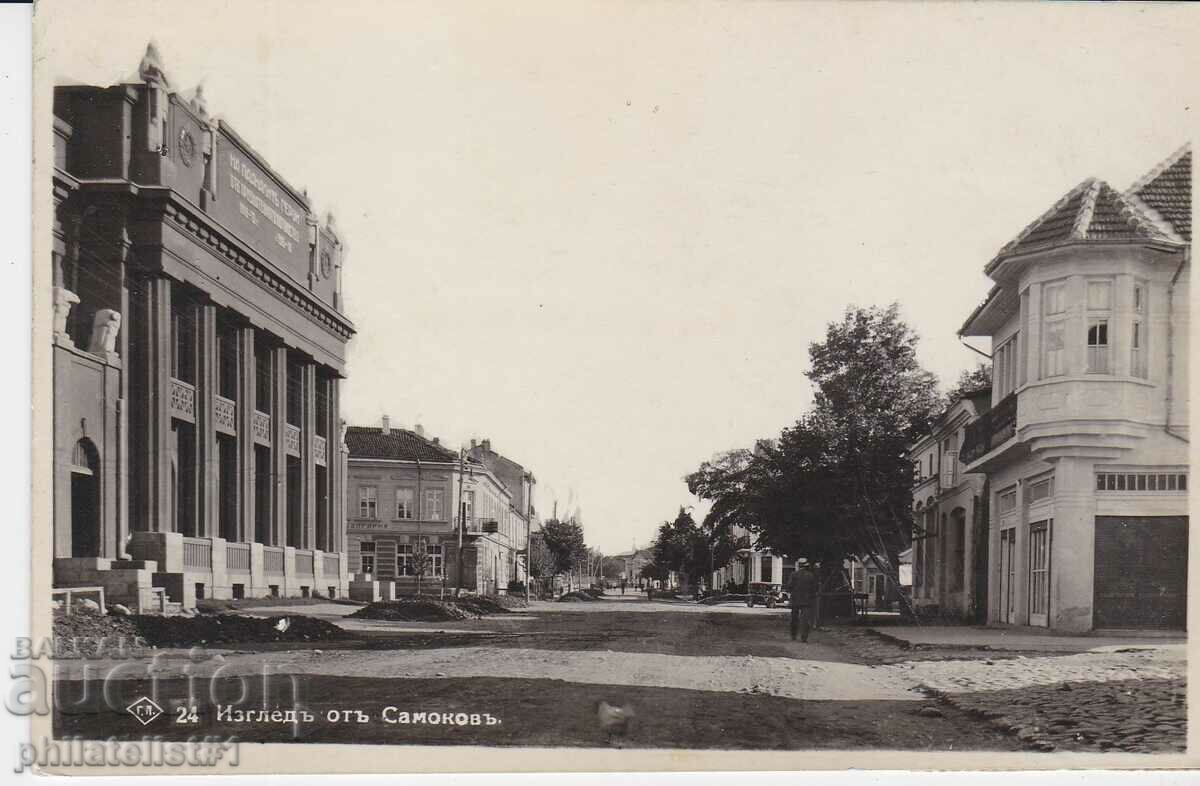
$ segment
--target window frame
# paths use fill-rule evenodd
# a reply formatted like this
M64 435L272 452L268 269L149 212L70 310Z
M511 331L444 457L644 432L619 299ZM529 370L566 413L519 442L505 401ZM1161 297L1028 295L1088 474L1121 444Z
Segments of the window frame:
M359 546L359 573L376 574L378 552L377 545L374 541L360 541ZM371 570L364 570L365 560L370 559Z
M1085 278L1085 331L1086 373L1091 374L1111 375L1113 371L1112 351L1113 303L1115 291L1115 281L1111 278ZM1105 305L1093 305L1092 293L1101 287L1106 291ZM1103 343L1098 340L1102 331ZM1096 343L1093 343L1093 333L1096 337ZM1103 358L1102 362L1098 362L1096 358Z
M378 487L375 486L359 485L359 519L378 520Z
M445 496L444 489L438 488L428 488L424 490L424 495L422 503L422 519L428 521L444 521L445 509Z
M415 520L416 516L416 497L415 488L408 486L395 487L394 494L394 505L393 512L395 520ZM403 512L401 509L401 496L402 492L407 492L408 496L407 504ZM408 515L402 515L405 511Z
M1067 333L1066 328L1070 313L1066 303L1066 292L1067 282L1064 280L1042 284L1041 320L1041 344L1039 356L1040 376L1042 379L1067 375ZM1058 346L1052 350L1048 344L1052 329L1058 337ZM1051 310L1052 300L1054 305L1062 305L1056 310ZM1055 363L1051 363L1052 356Z

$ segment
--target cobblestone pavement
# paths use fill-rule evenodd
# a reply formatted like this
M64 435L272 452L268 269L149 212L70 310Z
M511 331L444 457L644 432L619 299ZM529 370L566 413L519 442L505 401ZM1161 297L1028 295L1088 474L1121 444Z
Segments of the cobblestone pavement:
M829 636L852 653L881 670L900 675L919 689L1016 736L1030 748L1039 750L1153 752L1183 752L1186 748L1186 646L1178 644L1149 647L1113 647L1077 654L1013 652L925 647L909 649L857 628L830 629Z

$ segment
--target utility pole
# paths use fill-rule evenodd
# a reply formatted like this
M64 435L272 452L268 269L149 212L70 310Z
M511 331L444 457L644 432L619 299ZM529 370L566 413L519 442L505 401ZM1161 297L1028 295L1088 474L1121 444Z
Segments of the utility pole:
M457 575L455 593L455 597L459 597L461 593L463 580L463 559L464 519L466 507L463 492L463 486L465 471L465 450L460 446L459 465L459 511L457 532L458 536L457 553Z

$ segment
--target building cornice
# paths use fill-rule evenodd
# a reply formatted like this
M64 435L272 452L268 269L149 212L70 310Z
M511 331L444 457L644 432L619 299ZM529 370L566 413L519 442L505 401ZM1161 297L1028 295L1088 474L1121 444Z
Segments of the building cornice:
M240 240L233 232L171 188L164 186L147 186L120 179L83 179L77 181L80 192L126 195L137 198L139 210L148 210L171 221L173 225L208 249L212 255L221 259L255 281L279 300L304 315L341 340L348 341L356 332L352 322L308 291L302 285Z

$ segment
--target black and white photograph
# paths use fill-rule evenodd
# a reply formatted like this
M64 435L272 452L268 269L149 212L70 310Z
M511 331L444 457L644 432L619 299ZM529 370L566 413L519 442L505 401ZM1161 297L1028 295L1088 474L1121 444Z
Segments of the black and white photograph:
M33 473L34 635L14 650L45 671L46 713L19 767L50 772L234 773L734 769L1177 767L1188 765L1191 235L1197 12L1187 4L714 2L159 2L48 0L34 8Z

